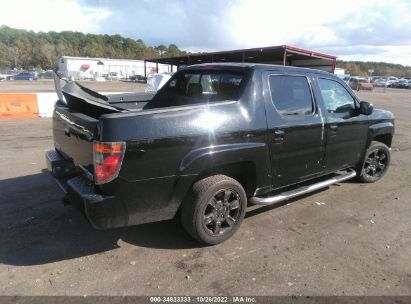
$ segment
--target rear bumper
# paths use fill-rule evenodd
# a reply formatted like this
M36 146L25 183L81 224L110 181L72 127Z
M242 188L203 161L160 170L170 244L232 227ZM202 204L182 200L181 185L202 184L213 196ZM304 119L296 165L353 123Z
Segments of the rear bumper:
M65 159L55 150L51 150L46 153L46 161L48 169L51 173L60 187L66 195L65 200L78 209L84 214L94 228L100 229L128 226L128 214L125 204L115 196L104 195L95 188L95 185L84 177L76 173L75 167L72 162Z

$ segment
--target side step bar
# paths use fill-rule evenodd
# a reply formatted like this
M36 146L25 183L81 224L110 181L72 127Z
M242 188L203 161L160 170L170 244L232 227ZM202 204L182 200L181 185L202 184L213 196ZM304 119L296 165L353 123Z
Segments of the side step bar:
M333 184L341 182L352 178L356 176L356 171L352 169L348 169L347 173L337 176L331 178L327 180L323 181L307 186L303 186L296 189L284 192L273 196L265 197L254 197L250 198L250 202L254 204L265 205L270 205L286 200L290 199L294 197L309 193L329 186Z

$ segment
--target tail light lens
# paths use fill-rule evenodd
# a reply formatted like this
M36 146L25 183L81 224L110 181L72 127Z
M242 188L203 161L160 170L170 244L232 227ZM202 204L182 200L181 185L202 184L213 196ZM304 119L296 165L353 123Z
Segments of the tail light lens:
M126 146L125 142L94 142L93 147L94 172L95 180L95 184L102 184L111 181L117 177L119 173L124 155L125 150Z

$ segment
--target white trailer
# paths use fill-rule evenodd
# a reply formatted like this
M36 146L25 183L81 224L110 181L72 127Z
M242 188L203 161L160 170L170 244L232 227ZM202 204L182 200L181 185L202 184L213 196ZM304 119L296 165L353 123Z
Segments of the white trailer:
M74 57L68 56L64 56L60 58L58 65L58 72L65 76L75 80L88 79L93 79L95 80L108 78L115 79L126 79L131 76L140 75L142 76L157 73L166 73L172 71L172 66L165 64L158 64L158 72L156 63L148 62L144 63L144 60L111 59L105 58ZM116 77L110 77L110 75L116 75ZM144 67L146 67L146 71L144 71Z

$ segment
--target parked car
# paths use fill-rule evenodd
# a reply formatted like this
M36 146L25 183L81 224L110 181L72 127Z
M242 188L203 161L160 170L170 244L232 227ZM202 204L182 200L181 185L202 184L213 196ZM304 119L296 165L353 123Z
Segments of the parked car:
M359 100L348 85L332 74L317 70L271 65L244 63L196 65L182 68L155 94L141 93L103 96L74 82L69 82L61 89L60 82L56 80L56 87L59 98L54 109L53 125L54 149L46 153L48 168L66 193L65 202L79 208L95 228L112 228L171 219L179 212L184 227L191 236L204 244L217 244L231 237L239 227L246 213L247 203L270 205L355 177L364 183L377 182L386 172L390 163L390 148L394 131L394 116L390 112L373 108L372 104Z
M50 70L45 71L41 72L38 76L38 78L43 79L53 79L54 71Z
M373 88L373 84L369 82L369 80L365 78L355 77L350 77L349 81L348 79L348 85L354 90L358 90L356 91L363 90L372 90Z
M399 80L398 78L393 76L389 76L387 79L387 87L392 87L393 83L397 82Z
M108 80L119 80L124 79L124 76L123 76L116 72L110 72L104 77Z
M381 76L372 76L371 79L371 83L373 83L378 80L381 79L385 78Z
M21 72L21 73L9 77L10 80L37 80L38 77L36 72Z
M388 87L388 83L386 79L384 79L380 78L380 79L375 80L373 84L375 88L376 87Z
M409 81L406 79L399 79L399 80L393 83L392 86L394 88L408 88L409 86Z
M129 75L129 80L131 81L138 82L142 82L142 83L146 82L146 78L142 75L131 75L130 77Z

